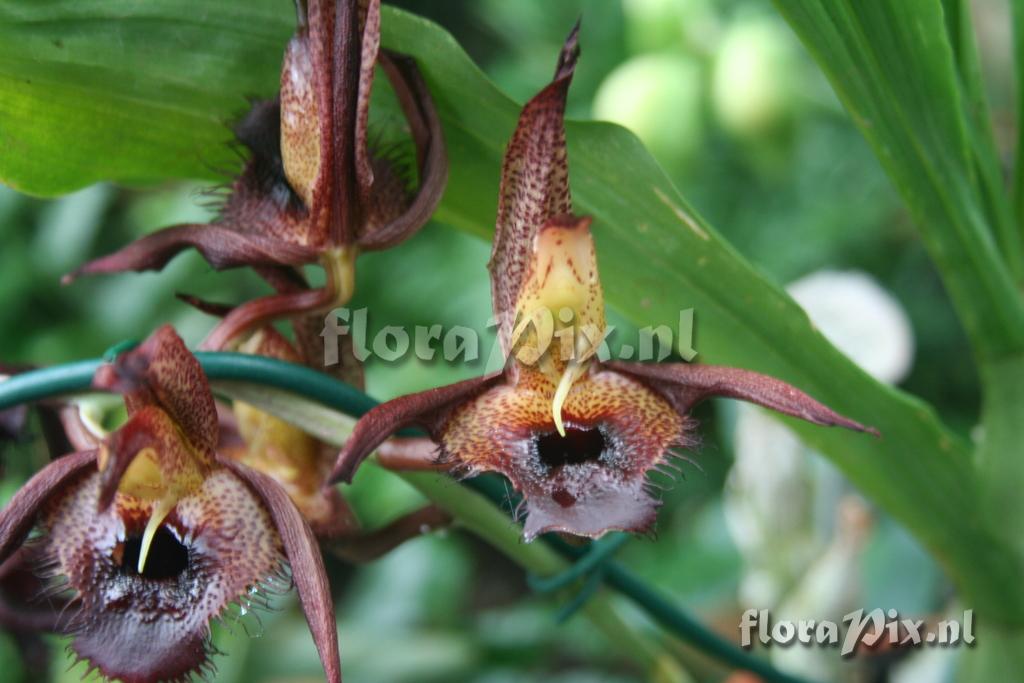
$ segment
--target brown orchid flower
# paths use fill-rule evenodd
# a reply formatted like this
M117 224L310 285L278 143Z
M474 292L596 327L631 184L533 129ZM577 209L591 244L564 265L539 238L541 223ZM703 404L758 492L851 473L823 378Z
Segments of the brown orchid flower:
M114 253L89 263L64 278L66 283L81 274L160 269L179 251L195 246L216 269L253 265L279 292L275 295L253 300L233 311L214 332L207 346L214 349L271 319L303 312L324 312L349 301L354 285L354 260L359 251L389 248L411 235L428 220L441 197L447 177L447 163L439 117L413 59L380 48L380 0L297 0L298 28L284 55L279 96L272 101L256 103L235 133L251 154L218 219L210 224L178 224L145 237ZM397 97L416 148L418 190L413 194L395 164L372 153L368 141L368 118L374 70L377 63L383 68ZM291 284L303 280L296 267L318 262L328 273L325 287L315 290Z
M659 503L649 492L648 473L668 464L676 449L692 445L694 422L689 416L694 405L714 395L742 399L819 424L870 431L779 380L742 369L674 363L660 365L599 361L595 354L605 334L604 307L589 219L572 215L563 119L566 96L579 52L575 29L564 44L553 81L525 106L505 155L490 271L494 309L499 321L499 338L509 359L504 372L398 398L367 412L338 456L331 480L350 480L359 463L386 437L403 426L419 425L441 446L439 458L464 473L494 471L506 476L525 497L527 540L547 530L597 537L610 530L643 531L653 523Z
M288 564L328 678L333 683L341 680L334 613L322 559L308 524L287 493L269 476L217 453L218 419L213 397L200 365L169 326L158 329L144 344L97 370L94 387L123 392L130 419L93 450L78 451L56 459L32 478L0 513L0 562L5 562L22 547L38 548L45 570L65 578L68 600L59 629L72 635L71 649L105 676L126 681L183 680L209 666L209 623L234 604L262 604L265 591L278 587ZM32 527L39 527L39 538L21 546Z

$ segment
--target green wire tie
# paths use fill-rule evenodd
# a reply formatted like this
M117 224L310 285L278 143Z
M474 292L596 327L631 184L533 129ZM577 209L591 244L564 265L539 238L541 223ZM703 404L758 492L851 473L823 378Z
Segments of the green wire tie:
M600 570L616 551L621 548L630 537L626 533L615 532L591 543L585 553L568 568L560 573L551 576L541 577L531 574L527 579L529 587L533 590L542 594L556 591L566 587L572 583L593 573Z
M112 363L116 360L118 356L137 347L141 342L137 340L130 340L132 339L119 342L109 347L102 355L103 361L107 363Z
M585 579L581 588L566 605L561 608L556 615L556 622L561 623L566 621L584 606L604 581L605 565L612 557L630 538L628 534L615 532L591 543L583 555L564 571L544 578L531 573L527 575L527 584L534 591L543 594L554 592L562 589L581 579Z

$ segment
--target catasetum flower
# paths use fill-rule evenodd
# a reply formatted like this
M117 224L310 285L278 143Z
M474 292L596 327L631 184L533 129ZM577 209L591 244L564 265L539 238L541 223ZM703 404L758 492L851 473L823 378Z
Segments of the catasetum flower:
M527 516L524 533L528 539L550 530L597 537L609 530L643 531L653 523L659 503L650 493L647 475L693 442L692 406L713 395L739 398L819 424L866 430L782 381L741 369L685 364L643 364L598 361L595 354L605 334L604 306L589 218L572 215L563 119L566 96L578 55L577 33L574 29L562 50L553 81L525 106L505 155L490 270L494 310L499 322L499 338L509 359L504 372L398 398L375 408L362 418L337 459L331 480L350 480L359 463L386 437L403 426L417 425L425 429L441 448L439 458L463 473L494 471L506 476L524 496Z
M95 387L124 393L129 420L93 450L78 451L55 460L33 477L0 513L0 563L16 552L34 526L40 534L25 547L36 548L43 561L42 570L65 581L54 585L69 597L59 628L72 636L71 649L105 676L126 681L183 680L209 666L210 623L234 604L245 608L265 601L265 592L288 584L280 582L287 563L330 682L341 681L334 612L320 554L308 524L282 487L265 474L217 454L218 418L213 396L199 364L170 327L160 328L141 346L97 370Z
M224 342L275 318L299 313L325 311L348 302L354 285L354 258L359 251L384 249L399 243L426 223L440 199L448 173L440 122L428 91L412 59L380 48L380 0L297 0L298 28L285 53L278 99L257 103L235 132L251 155L240 177L235 181L219 218L211 224L172 226L141 239L115 253L87 264L65 278L66 282L81 274L160 269L181 250L195 246L215 268L254 266L279 293L249 302L231 312L208 341L208 348L220 348ZM412 192L397 165L371 151L368 141L370 95L376 65L383 67L397 97L416 148L417 190ZM294 268L313 263L321 264L328 275L325 287L315 290L293 284L303 278Z

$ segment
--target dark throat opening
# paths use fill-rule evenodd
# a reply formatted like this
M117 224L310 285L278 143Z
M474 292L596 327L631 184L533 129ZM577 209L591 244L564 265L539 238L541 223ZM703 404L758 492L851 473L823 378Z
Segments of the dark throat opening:
M539 436L536 440L538 456L543 463L549 467L556 468L563 465L597 461L605 449L606 445L605 438L600 429L596 428L583 429L567 427L565 437L555 432Z
M129 537L124 541L120 564L122 572L133 575L139 575L146 579L163 580L175 578L184 573L188 566L189 554L188 548L181 543L170 530L162 526L156 532L150 546L144 570L140 575L137 569L142 542L142 534Z

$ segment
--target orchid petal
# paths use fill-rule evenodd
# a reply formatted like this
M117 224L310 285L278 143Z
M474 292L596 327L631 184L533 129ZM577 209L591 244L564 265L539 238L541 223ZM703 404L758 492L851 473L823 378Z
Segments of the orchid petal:
M493 374L466 380L442 387L400 397L371 409L361 418L339 454L328 480L332 483L343 480L349 483L360 463L386 438L401 428L415 424L435 433L453 408L501 380L502 374Z
M229 460L223 460L223 465L248 484L261 498L269 511L280 536L290 565L293 580L329 683L341 683L341 673L335 613L325 569L315 538L309 526L285 491L271 477Z
M397 245L425 224L433 214L443 195L448 175L448 162L440 119L428 89L413 59L384 50L380 55L380 64L388 77L409 125L416 148L419 173L418 190L413 200L401 214L386 224L365 231L359 238L359 247L368 250L381 250Z
M359 8L357 0L309 0L307 9L310 56L314 73L313 86L319 118L319 145L320 159L310 205L311 219L317 231L324 230L324 243L338 246L354 244L357 231L358 184L356 177L356 127L360 56Z
M495 471L507 477L524 498L526 517L524 536L529 540L546 531L560 531L596 538L610 530L643 531L653 522L659 503L651 496L647 474L663 465L672 447L690 445L692 424L655 391L626 375L597 368L571 388L562 407L565 435L559 433L550 409L549 386L500 384L458 406L442 426L439 441L455 469L470 472Z
M688 414L696 404L716 396L744 400L808 422L826 426L838 426L879 436L877 430L863 425L832 410L786 382L753 371L736 368L684 363L656 364L609 362L606 367L644 381L666 395L680 414Z
M72 448L77 451L98 449L102 441L102 436L93 431L83 418L81 408L74 403L59 408L58 418L61 424L61 430Z
M160 270L177 254L190 247L195 247L214 268L223 269L258 263L300 265L316 260L316 251L300 245L255 234L244 234L229 226L213 224L186 224L166 228L144 237L109 255L87 263L63 278L62 282L66 284L83 275L132 271Z
M75 603L69 608L67 629L73 636L70 647L109 678L127 681L183 680L207 666L211 649L209 623L233 602L260 602L259 590L279 572L284 561L281 539L263 502L245 481L221 466L202 479L198 488L178 500L157 533L143 573L137 572L143 530L154 511L154 502L121 495L107 511L96 512L100 478L98 474L87 476L51 500L40 520L48 559L67 580L67 587L75 591Z
M34 524L41 507L55 494L59 493L73 480L85 472L96 462L97 451L80 451L58 458L39 471L17 491L0 513L0 562L4 562L19 546Z

